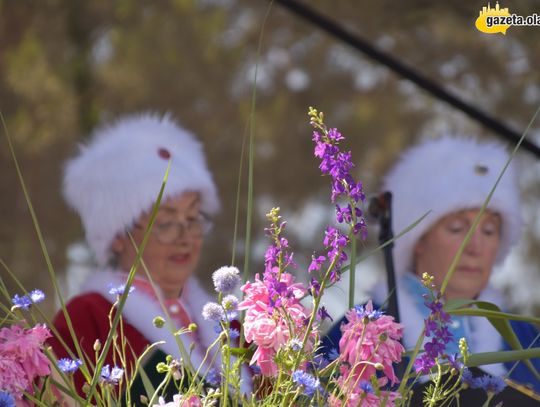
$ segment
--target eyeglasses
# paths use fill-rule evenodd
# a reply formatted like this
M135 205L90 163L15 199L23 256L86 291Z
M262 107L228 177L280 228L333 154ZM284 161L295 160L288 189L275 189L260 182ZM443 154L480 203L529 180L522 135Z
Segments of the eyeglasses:
M206 214L201 213L197 217L177 222L169 221L161 222L157 222L153 225L151 233L162 243L169 244L175 241L181 236L192 238L199 238L207 234L212 228L213 224ZM139 224L135 224L135 228L144 229L146 228Z

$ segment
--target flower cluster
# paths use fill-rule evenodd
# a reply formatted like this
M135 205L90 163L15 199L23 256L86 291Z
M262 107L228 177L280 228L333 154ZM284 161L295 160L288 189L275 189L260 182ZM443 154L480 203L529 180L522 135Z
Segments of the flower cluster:
M382 397L387 398L386 405L393 405L392 402L398 397L398 393L384 392L383 396L375 396L370 380L376 377L377 371L381 371L385 375L377 379L377 388L386 385L388 381L395 383L399 381L393 369L393 363L399 362L404 349L400 342L403 332L403 328L401 324L395 322L394 318L374 309L370 300L365 306L358 306L347 312L346 317L348 322L342 325L341 329L343 334L339 344L340 355L337 360L341 363L340 372L337 383L346 400L345 405L376 405L375 401L381 403ZM330 405L340 405L337 398L333 397Z
M25 391L33 395L33 385L35 380L39 377L50 375L50 365L49 360L43 352L43 347L45 342L51 335L47 327L39 324L34 327L29 329L25 329L17 325L0 329L0 389L5 392L9 393L15 400L21 400Z
M449 342L454 340L453 336L448 327L451 320L450 315L444 311L440 293L434 294L434 289L431 276L425 274L422 280L423 284L430 290L431 296L431 300L426 300L425 305L430 309L430 316L424 321L425 325L425 338L432 338L424 344L424 351L422 355L415 360L414 364L416 372L422 374L428 374L435 365L439 359L448 359L452 361L446 353L446 346ZM428 294L423 295L427 298Z
M349 202L344 206L336 205L336 216L339 223L345 222L352 225L354 235L365 235L367 230L365 221L361 209L357 206L365 200L362 183L355 181L350 172L354 165L352 162L352 155L350 151L343 152L339 149L339 142L345 139L343 135L335 128L328 129L323 120L323 114L312 108L309 109L310 123L315 129L312 139L315 143L315 147L314 152L315 156L321 160L319 167L322 173L331 177L331 184L332 188L331 199L334 203L338 197L344 197Z

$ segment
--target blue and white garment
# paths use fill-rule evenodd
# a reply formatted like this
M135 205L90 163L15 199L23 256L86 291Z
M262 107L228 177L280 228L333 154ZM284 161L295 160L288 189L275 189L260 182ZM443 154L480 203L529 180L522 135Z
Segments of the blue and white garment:
M425 300L423 296L428 291L416 276L410 273L406 273L399 277L397 293L401 323L405 326L403 341L404 347L408 350L414 349L417 340L423 329L425 319L431 311L424 304ZM459 338L466 337L470 353L492 352L511 349L498 332L485 317L453 316L449 329L456 340L447 344L447 354L459 353L458 346ZM521 384L530 385L536 392L540 394L540 382L527 367L524 363L520 362L514 367L516 362L485 365L480 368L493 376L506 376L508 372L512 370L509 378ZM540 346L539 332L533 325L519 321L509 321L523 348ZM343 318L333 325L323 340L323 351L327 354L334 348L338 348L341 335L340 325L347 320ZM477 300L492 302L505 309L502 297L498 291L488 286L479 296ZM373 292L373 301L377 304L384 304L387 298L386 289L380 284ZM536 369L540 372L540 359L532 359L531 361Z

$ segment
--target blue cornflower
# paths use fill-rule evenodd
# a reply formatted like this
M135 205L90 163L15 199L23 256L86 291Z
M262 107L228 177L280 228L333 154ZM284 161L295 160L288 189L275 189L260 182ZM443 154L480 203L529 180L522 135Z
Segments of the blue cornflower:
M357 314L360 318L365 318L367 317L370 321L374 321L378 319L385 314L383 311L376 309L371 310L373 311L366 311L366 310L365 306L361 305L356 305L354 308Z
M216 387L220 386L221 382L221 376L220 372L216 369L212 368L213 369L210 369L206 376L206 382L211 385L211 386Z
M487 374L482 376L475 379L474 384L475 384L474 388L481 389L485 390L488 393L499 394L506 386L505 380L500 377L488 375Z
M14 307L21 308L26 310L32 305L32 301L31 300L28 296L24 295L25 296L20 296L16 293L12 299L12 302L14 306Z
M78 368L82 365L82 361L79 359L74 360L67 358L61 358L63 359L59 359L57 364L59 369L63 372L66 373L72 373L78 370Z
M31 299L32 303L38 303L44 300L45 299L45 295L41 290L37 289L35 289L29 293L30 301Z
M312 365L314 369L323 369L329 365L330 361L325 357L321 354L317 354L313 356L313 360L311 363L311 367Z
M109 286L109 294L118 296L118 297L123 295L126 287L126 284L119 284L121 285L114 287L111 283ZM131 286L128 293L129 294L135 290L135 287Z
M292 376L293 382L300 386L303 386L304 392L305 395L309 396L313 395L313 393L319 389L320 385L320 381L311 375L300 370L296 370L298 371L293 372Z
M235 339L239 338L240 334L239 330L234 328L230 328L229 331L229 338L231 339Z
M16 405L15 401L13 397L10 393L4 391L0 391L0 407L15 407Z
M360 389L364 391L366 393L374 393L374 390L370 382L368 381L362 380L359 385Z
M111 370L109 365L106 365L102 368L100 378L102 382L108 384L117 385L119 381L122 377L124 372L124 370L116 366L111 369L113 370Z
M289 343L289 347L294 351L299 351L302 347L302 342L301 340L297 338L292 338Z
M236 288L241 282L238 268L231 266L226 266L220 268L213 273L212 278L214 283L215 291L223 293L229 293L236 289Z
M338 348L331 348L329 352L328 353L328 359L331 361L333 361L337 359L340 355L337 349Z
M475 388L476 382L475 384L475 379L472 374L472 373L469 369L465 368L463 371L461 379L462 383L466 384L467 385L472 388Z
M45 299L45 294L40 290L36 289L32 291L27 295L19 296L16 293L12 299L13 306L17 308L21 308L27 310L33 304L39 303Z
M222 306L216 303L213 302L209 302L203 306L202 315L205 320L215 321L217 322L225 319L225 316L224 311Z

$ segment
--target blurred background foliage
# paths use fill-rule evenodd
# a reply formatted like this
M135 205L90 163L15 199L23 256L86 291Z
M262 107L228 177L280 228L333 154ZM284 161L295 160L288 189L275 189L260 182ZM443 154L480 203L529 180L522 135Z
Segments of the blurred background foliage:
M255 211L253 273L262 271L264 214L273 206L280 206L289 224L289 235L301 273L313 251L321 248L322 230L332 218L328 181L320 176L313 153L306 108L312 105L325 112L328 124L342 131L353 154L357 173L369 195L378 191L380 179L402 149L421 138L449 132L473 134L493 139L497 136L395 74L283 9L265 0L92 0L0 0L0 109L5 118L57 275L62 276L67 267L66 248L83 237L78 217L65 206L60 194L62 166L96 125L125 113L149 110L169 113L203 140L223 201L223 210L204 252L200 272L204 276L231 260L234 211L242 143L248 125L257 65L255 133ZM540 104L540 27L511 27L505 36L482 34L473 25L484 1L356 1L302 0L309 5L437 83L521 132ZM0 257L28 289L40 288L52 295L52 287L3 132L0 141ZM540 301L533 282L540 280L538 245L540 240L538 208L540 167L537 158L524 151L518 157L523 173L527 235L507 272L496 281L510 292L514 308L538 314ZM524 16L536 12L534 2L516 0L502 6ZM241 266L246 202L243 198L237 264ZM19 291L3 268L0 275L12 293ZM377 242L377 229L371 224L367 248ZM270 6L259 55L257 49L262 24ZM529 137L540 145L537 122ZM55 305L50 299L47 310L51 313ZM357 280L363 281L360 265Z

